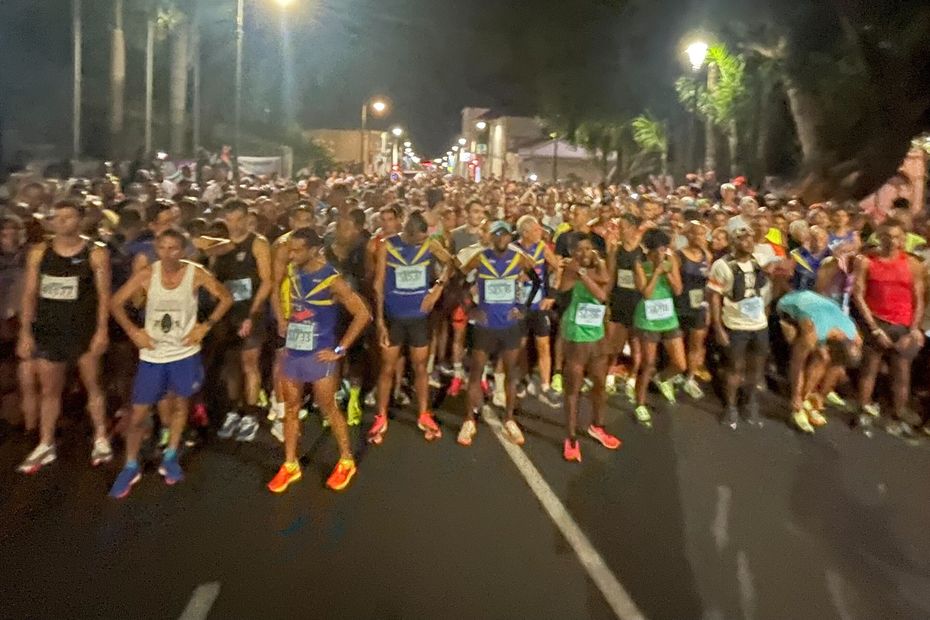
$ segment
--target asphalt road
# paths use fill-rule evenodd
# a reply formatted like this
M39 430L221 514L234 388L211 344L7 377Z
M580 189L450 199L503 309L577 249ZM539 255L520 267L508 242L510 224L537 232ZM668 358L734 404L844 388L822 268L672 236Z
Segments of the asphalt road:
M86 423L76 421L60 433L58 462L30 478L13 471L32 445L10 430L0 441L0 618L178 618L200 585L220 590L205 603L214 618L615 618L607 598L487 424L481 424L473 447L465 449L454 443L464 403L449 399L436 414L446 434L428 445L416 429L412 410L396 410L384 445L368 450L355 430L361 470L350 488L338 495L322 487L337 455L333 443L314 418L306 422L303 445L305 478L280 497L263 488L280 463L282 452L266 430L253 445L215 439L181 457L188 478L176 487L166 487L152 464L126 501L105 497L120 465L90 468ZM658 406L652 431L634 425L626 402L613 398L608 423L625 440L621 450L611 453L588 439L582 441L583 463L570 465L561 459L561 413L526 398L521 419L528 438L523 452L638 609L647 618L930 618L930 536L928 528L930 441L907 442L880 432L869 438L848 428L844 414L830 414L831 423L812 437L801 436L773 418L762 428L725 429L716 422L717 401L711 396L703 402ZM764 407L770 417L785 416L784 401L771 396Z

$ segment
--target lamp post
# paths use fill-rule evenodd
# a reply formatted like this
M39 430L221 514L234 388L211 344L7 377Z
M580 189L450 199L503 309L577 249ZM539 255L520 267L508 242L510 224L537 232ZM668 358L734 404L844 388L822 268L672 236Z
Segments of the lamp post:
M80 154L81 148L82 80L82 5L81 0L73 0L72 7L73 63L73 120L72 153L75 158Z
M368 109L370 106L375 116L380 116L386 113L388 106L387 102L381 97L375 97L365 102L362 107L361 112L360 149L360 157L362 174L366 174L368 169L367 126Z
M238 181L239 175L239 160L241 144L241 108L243 72L243 49L244 27L244 0L237 0L236 27L236 50L235 75L234 120L234 176Z
M403 128L396 126L390 131L394 137L392 148L392 168L398 164L398 149L399 139L403 136L404 132Z
M697 73L704 67L709 49L709 45L703 41L699 40L693 42L686 47L685 52L688 58L692 71ZM709 116L705 121L705 152L704 171L714 169L716 165L716 149L714 127ZM709 93L716 85L717 76L715 66L707 66L707 89ZM697 134L692 120L691 130L692 136Z

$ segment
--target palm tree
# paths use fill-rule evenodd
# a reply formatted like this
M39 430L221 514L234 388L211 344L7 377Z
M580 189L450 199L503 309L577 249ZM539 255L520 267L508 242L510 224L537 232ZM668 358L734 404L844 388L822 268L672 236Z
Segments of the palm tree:
M710 71L714 71L715 82L708 81L706 108L710 117L726 134L728 141L731 175L740 168L738 118L746 101L745 60L741 54L731 54L724 44L715 44L708 49L707 59Z
M665 123L653 117L647 112L638 116L631 121L632 134L634 140L644 154L649 153L659 154L662 176L667 175L668 144L668 138Z
M124 0L114 0L114 23L111 41L111 115L110 120L111 148L115 147L124 126L126 59L126 52L123 28Z

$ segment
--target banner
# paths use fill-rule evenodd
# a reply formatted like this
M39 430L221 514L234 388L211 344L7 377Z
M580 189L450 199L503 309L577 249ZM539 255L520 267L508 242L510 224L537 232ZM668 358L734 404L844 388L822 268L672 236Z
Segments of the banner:
M243 174L257 175L261 175L265 176L275 174L283 177L282 162L282 157L258 157L240 156L238 159L240 172Z

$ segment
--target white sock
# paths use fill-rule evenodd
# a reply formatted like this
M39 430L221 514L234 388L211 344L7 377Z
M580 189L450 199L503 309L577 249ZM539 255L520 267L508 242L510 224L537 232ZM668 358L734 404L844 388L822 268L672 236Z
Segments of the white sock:
M505 392L505 385L506 377L505 373L494 373L495 387L495 391L501 392Z

